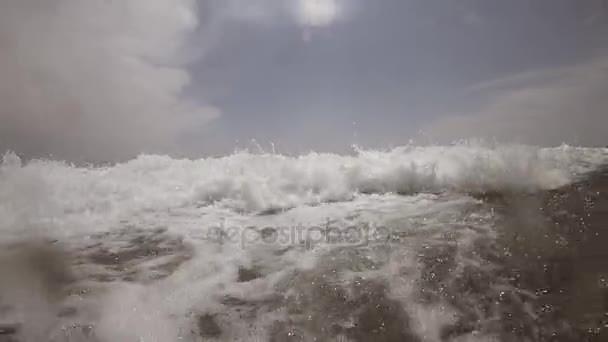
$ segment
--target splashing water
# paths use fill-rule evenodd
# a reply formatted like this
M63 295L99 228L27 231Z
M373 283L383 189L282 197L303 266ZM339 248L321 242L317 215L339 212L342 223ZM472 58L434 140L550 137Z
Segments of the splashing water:
M524 197L566 186L584 178L608 162L608 150L568 147L542 149L528 146L460 144L452 146L402 147L387 151L358 150L354 156L312 153L296 157L240 152L226 157L191 160L145 155L125 163L98 167L76 167L62 162L35 160L24 163L12 153L5 154L0 169L0 229L5 247L0 256L0 272L12 281L0 281L0 341L3 321L13 323L21 341L38 341L41 337L56 341L131 341L268 340L387 341L500 340L504 332L495 326L504 306L481 303L493 295L532 319L536 315L522 298L536 296L512 285L492 259L506 217L492 200L514 196ZM58 260L44 267L44 260Z

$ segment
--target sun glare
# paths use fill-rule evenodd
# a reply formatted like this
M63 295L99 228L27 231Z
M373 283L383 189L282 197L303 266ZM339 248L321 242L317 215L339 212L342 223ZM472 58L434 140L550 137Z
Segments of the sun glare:
M327 26L334 22L338 15L339 7L336 0L299 0L299 14L300 18L305 25L315 27L320 27Z

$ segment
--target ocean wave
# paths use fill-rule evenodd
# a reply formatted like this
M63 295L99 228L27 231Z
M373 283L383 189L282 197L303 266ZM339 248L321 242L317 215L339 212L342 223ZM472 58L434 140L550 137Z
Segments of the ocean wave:
M70 341L91 341L91 334L99 341L134 340L140 338L162 341L183 340L199 341L199 337L238 341L277 340L295 336L325 336L328 322L338 330L331 332L337 340L371 340L372 332L407 339L415 335L430 341L459 340L460 335L487 341L499 330L494 323L496 312L472 312L494 297L517 300L526 294L511 286L492 262L512 252L495 244L500 229L516 229L511 235L544 236L546 241L554 240L543 225L542 202L531 199L516 206L532 210L536 215L508 211L469 194L494 192L511 193L512 198L529 198L518 193L560 188L585 176L608 162L608 150L570 147L538 148L529 146L462 144L426 147L406 146L387 151L358 150L352 155L310 153L302 157L242 152L223 157L193 160L147 155L115 165L79 167L63 162L44 160L23 161L11 152L4 155L0 170L0 231L3 235L2 260L28 259L5 272L44 277L45 264L20 253L30 240L52 247L42 260L54 256L76 276L66 297L56 302L41 296L31 302L10 301L16 317L7 323L24 323L22 331L40 326L70 337ZM14 283L2 283L25 297L38 289L20 285L24 280L16 276ZM469 293L469 282L483 284L476 293ZM287 229L289 240L274 239ZM533 321L533 313L520 319Z
M547 148L513 145L486 146L469 144L450 146L435 146L427 147L405 146L386 151L357 150L355 156L314 153L294 157L275 154L256 154L241 152L220 158L186 159L173 159L167 156L145 155L124 163L100 167L77 167L64 162L35 160L24 163L12 153L5 154L0 169L0 208L7 210L35 210L40 214L59 213L64 214L81 213L111 215L141 210L154 210L194 205L201 206L218 206L246 212L252 212L337 201L346 201L361 193L386 193L409 194L424 192L454 191L472 193L515 191L532 191L556 188L567 184L608 161L608 150L570 147Z

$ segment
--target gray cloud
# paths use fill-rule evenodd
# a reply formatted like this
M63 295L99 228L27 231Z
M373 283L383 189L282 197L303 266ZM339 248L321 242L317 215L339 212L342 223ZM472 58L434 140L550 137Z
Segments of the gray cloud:
M603 136L606 79L603 59L563 68L596 55L607 43L608 21L601 1L586 2L541 0L532 5L527 1L467 1L455 2L421 0L393 1L328 0L147 0L0 0L0 152L8 148L29 155L74 159L111 160L129 157L137 153L204 154L228 153L254 139L266 147L272 141L281 152L348 151L351 144L380 148L407 143L411 138L424 144L428 139L416 139L420 129L429 133L433 142L480 136L541 144L605 144ZM458 98L463 89L482 80L499 79L468 88L466 96Z
M31 155L53 155L60 158L106 160L128 157L141 152L172 152L182 129L201 124L218 115L218 110L185 99L180 95L191 79L184 63L190 58L185 49L186 41L198 24L195 0L161 0L152 2L143 0L105 1L55 0L6 0L0 2L0 76L0 149L15 149L19 152Z
M608 58L602 58L577 65L518 74L501 79L477 85L468 89L468 96L487 99L467 114L443 116L423 129L432 139L440 141L455 140L474 137L503 141L545 145L557 145L562 143L591 146L604 146L608 144L607 130L608 126Z

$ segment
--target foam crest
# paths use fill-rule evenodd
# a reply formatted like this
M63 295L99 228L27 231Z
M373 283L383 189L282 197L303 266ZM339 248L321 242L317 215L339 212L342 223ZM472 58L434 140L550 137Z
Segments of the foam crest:
M266 154L236 153L226 157L191 160L152 155L144 155L125 163L102 167L76 167L60 162L35 160L22 165L17 156L5 154L0 173L0 210L47 217L59 216L64 217L87 215L92 218L103 216L104 221L137 211L165 209L189 206L217 206L247 212L349 200L360 193L391 193L406 194L448 191L475 193L506 191L532 191L560 187L572 181L581 174L592 170L608 160L608 150L565 147L546 149L522 146L502 146L456 145L425 147L406 146L387 151L359 150L355 156L313 153L295 157Z

